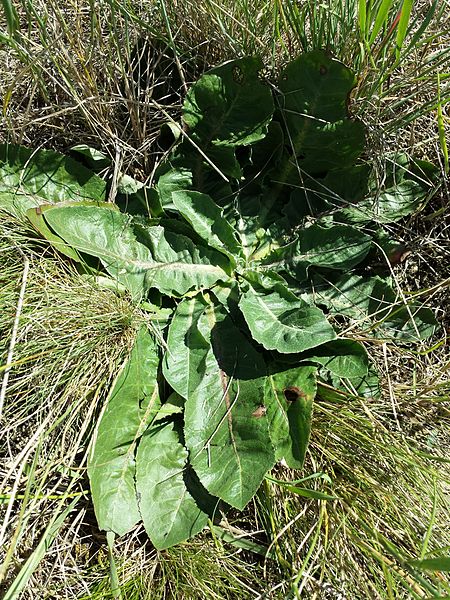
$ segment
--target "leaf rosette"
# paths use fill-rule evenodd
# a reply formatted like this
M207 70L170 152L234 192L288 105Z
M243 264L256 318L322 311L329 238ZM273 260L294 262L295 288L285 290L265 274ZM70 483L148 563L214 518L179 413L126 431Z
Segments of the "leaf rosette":
M164 549L196 534L230 505L242 510L276 462L283 459L290 468L301 469L306 455L317 387L325 382L324 394L340 388L346 379L361 396L378 394L377 380L364 345L341 333L340 326L374 337L408 344L431 336L438 325L430 309L406 301L394 288L388 273L367 276L369 263L380 258L379 248L391 246L382 227L414 211L433 189L434 168L426 162L412 164L399 157L393 159L384 190L376 187L371 167L363 158L365 127L348 113L349 95L355 83L355 74L325 52L315 51L296 58L282 71L277 86L270 87L261 77L262 62L253 56L231 61L204 74L188 91L182 109L181 135L157 170L152 188L123 175L118 183L117 204L106 202L107 185L95 172L57 153L0 145L0 209L30 221L38 233L86 273L101 274L111 287L130 296L159 328L142 326L101 412L91 451L88 469L94 506L100 528L123 536L141 519L155 547ZM92 167L109 165L98 155L82 148Z

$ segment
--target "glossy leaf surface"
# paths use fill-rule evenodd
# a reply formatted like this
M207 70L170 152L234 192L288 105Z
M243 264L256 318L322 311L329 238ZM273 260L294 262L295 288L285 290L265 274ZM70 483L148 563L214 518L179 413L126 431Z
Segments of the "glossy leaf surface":
M281 353L296 353L304 351L334 339L337 336L321 310L314 306L308 304L303 300L297 297L284 286L279 283L274 285L273 291L269 292L250 285L247 291L243 292L239 304L254 339L267 349L276 350Z
M71 201L90 200L101 201L105 199L106 183L94 173L73 159L52 150L35 150L12 144L0 144L0 207L14 215L21 216L29 209L45 203L57 203L63 201Z
M367 353L363 346L354 340L341 338L331 341L308 353L305 357L306 360L320 364L326 369L341 377L363 377L367 375L369 363Z
M233 146L250 144L264 137L273 112L273 100L269 89L258 79L258 72L263 66L259 58L245 57L225 64L203 75L192 87L187 96L183 106L183 119L188 128L188 132L197 141L201 141L204 149L210 143L219 146Z
M121 294L129 292L138 312L159 327L162 360L152 336L143 328L108 398L89 465L93 499L100 527L120 535L130 530L141 517L156 548L166 548L195 535L218 510L219 499L239 509L244 508L275 461L283 458L291 468L302 468L307 449L317 378L321 398L340 401L350 396L379 397L379 380L362 344L338 335L411 344L434 334L437 325L433 312L420 304L422 297L402 293L388 274L405 252L391 236L393 228L384 227L417 209L435 187L433 165L396 155L386 159L385 172L362 155L366 137L362 123L350 117L348 105L356 74L323 50L302 54L283 69L277 86L270 86L261 76L262 60L251 57L230 61L202 75L187 91L180 123L163 123L158 143L167 150L146 183L120 173L112 194L116 203L104 203L105 183L60 155L11 147L0 146L0 207L22 217L25 211L36 230L67 257L85 264L99 281ZM109 162L89 148L79 154L97 170ZM321 492L290 486L292 492L320 499L331 498Z
M190 461L201 482L210 493L218 496L231 505L242 509L256 492L265 474L274 465L274 455L269 436L267 421L264 415L257 416L263 398L266 367L261 355L254 349L221 306L210 304L200 319L199 328L209 343L209 348L205 350L201 368L202 380L186 401L184 434L190 455Z
M357 158L364 148L364 126L359 122L348 120L347 105L348 96L356 81L355 76L350 69L338 61L329 57L323 51L314 51L302 55L290 63L282 73L279 82L281 109L282 118L288 131L293 153L298 157L298 166L310 173L319 173L331 168L349 165ZM286 179L287 166L281 180Z
M48 226L43 215L44 211L53 206L51 205L40 205L26 210L26 216L35 229L40 233L43 238L50 242L53 247L62 254L78 262L81 258L75 249L66 244L63 239L56 235Z
M337 225L330 227L323 227L316 224L299 232L298 239L288 246L277 249L264 260L264 264L274 269L284 269L290 271L295 275L300 271L300 277L304 277L304 270L311 266L342 271L350 269L360 263L367 255L371 247L371 237L351 226Z
M185 298L179 303L169 328L167 339L167 346L163 361L163 373L166 380L175 391L179 393L182 397L187 398L195 391L202 381L205 356L210 350L210 343L199 328L199 322L208 304L201 297L197 296L193 298Z
M130 220L128 216L106 207L73 206L63 207L57 206L43 213L47 224L63 239L71 246L81 252L99 258L108 273L115 278L129 290L135 299L139 299L144 296L146 289L145 279L147 270L155 265L148 248L137 241L130 224Z
M189 238L182 234L173 232L160 226L139 228L144 245L149 249L154 262L147 267L145 281L147 288L154 287L164 294L180 296L191 290L208 289L220 280L227 280L230 263L226 257L212 248L197 245Z
M226 279L227 275L219 265L224 263L219 253L205 248L196 248L191 240L183 236L168 232L159 226L144 228L146 245L137 240L129 218L124 214L104 208L76 206L57 208L45 212L45 219L52 229L71 246L80 251L99 258L107 271L130 290L135 299L142 298L150 287L155 287L164 293L180 295L195 287L199 288L211 286L219 279Z
M234 267L237 257L242 254L242 250L236 238L234 230L229 223L223 216L222 211L219 207L208 195L196 192L188 191L172 192L172 199L173 203L183 216L191 225L197 234L201 236L211 248L212 247L228 256Z
M122 535L129 531L140 519L135 487L135 453L140 437L154 418L160 406L157 378L159 359L157 345L147 329L144 325L139 332L132 350L113 386L108 398L106 408L99 423L94 445L89 462L88 471L96 516L100 529Z
M277 460L284 458L289 467L296 468L302 468L310 435L313 403L317 388L316 381L316 366L300 366L295 368L272 374L267 379L265 391L265 403L269 425L270 435L275 448Z
M354 319L359 326L370 330L373 336L388 339L394 339L398 342L416 342L429 337L434 334L438 324L432 311L428 308L415 303L405 304L402 298L391 286L389 280L378 277L366 278L354 275L342 275L329 281L329 285L318 286L315 294L317 303L323 304L336 314L341 314Z
M136 488L139 500L139 508L145 528L152 542L157 549L164 549L190 538L205 527L216 506L216 501L203 490L203 494L187 464L188 452L181 443L180 428L172 421L152 426L144 433L139 445L136 458Z

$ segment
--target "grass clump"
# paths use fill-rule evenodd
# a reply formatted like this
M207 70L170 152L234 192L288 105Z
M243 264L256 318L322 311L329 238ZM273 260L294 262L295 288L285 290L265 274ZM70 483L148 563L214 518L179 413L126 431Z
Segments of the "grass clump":
M286 577L285 591L294 597L331 598L342 596L346 598L412 598L445 596L449 588L449 580L441 573L422 573L408 564L411 560L444 553L449 543L447 523L449 472L437 458L445 458L445 449L448 442L448 417L419 445L417 438L394 429L392 417L380 403L351 399L338 403L317 399L308 470L324 474L316 479L310 489L336 496L335 500L306 500L283 487L272 487L272 493L263 495L260 509L266 520L270 517L273 544L287 561L290 578ZM432 438L437 445L433 448L427 446Z
M0 279L2 288L0 317L3 409L1 439L2 464L1 485L1 500L4 519L1 529L2 564L1 577L5 585L14 579L14 574L28 555L32 554L48 523L58 516L70 500L85 498L84 466L87 450L86 442L94 426L105 383L114 376L126 350L132 342L139 316L128 302L109 291L101 289L69 268L44 245L36 243L22 224L2 214L0 255L2 263ZM10 344L14 316L18 320L17 333L14 345ZM24 292L19 304L19 289L22 281ZM81 512L75 519L73 526L78 529Z

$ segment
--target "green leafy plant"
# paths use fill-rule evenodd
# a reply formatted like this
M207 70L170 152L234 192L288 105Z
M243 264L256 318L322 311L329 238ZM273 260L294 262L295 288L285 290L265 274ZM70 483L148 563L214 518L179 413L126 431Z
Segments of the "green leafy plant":
M33 152L13 145L0 148L0 207L25 216L53 246L77 262L87 274L99 276L120 293L126 292L148 312L150 326L139 329L133 348L111 390L93 441L89 468L92 496L100 528L123 536L141 519L155 547L166 548L191 537L229 506L243 510L275 463L283 459L290 468L302 469L308 443L313 405L319 383L328 394L347 385L360 394L377 394L377 380L363 345L341 333L346 327L357 328L360 338L394 339L405 342L418 341L432 335L437 324L431 311L417 303L408 303L383 270L376 274L369 265L397 249L381 227L415 211L433 190L434 167L426 162L409 163L402 157L395 157L383 188L376 184L370 165L363 160L365 133L363 123L350 117L347 103L356 78L346 66L319 50L302 55L285 67L273 89L260 78L261 62L253 56L231 61L204 74L190 89L183 104L182 123L169 123L176 135L168 158L157 168L152 188L121 178L115 203L105 202L107 189L102 179L73 160L47 151Z

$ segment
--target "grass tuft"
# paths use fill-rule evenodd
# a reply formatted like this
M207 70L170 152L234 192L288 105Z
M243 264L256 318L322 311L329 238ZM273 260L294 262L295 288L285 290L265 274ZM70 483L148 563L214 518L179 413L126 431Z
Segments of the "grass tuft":
M143 319L126 299L99 288L67 266L46 244L37 242L23 224L2 213L0 227L1 293L0 322L0 377L8 384L3 386L4 396L0 442L3 461L0 473L0 501L4 519L0 528L2 555L0 579L5 585L12 582L28 555L33 552L45 529L73 498L85 498L87 486L85 467L88 440L95 424L95 419L107 386L132 343L136 328ZM10 343L14 319L19 316L17 335L13 347ZM29 263L27 278L23 278L23 256ZM18 310L19 289L22 285L23 293L20 314Z

